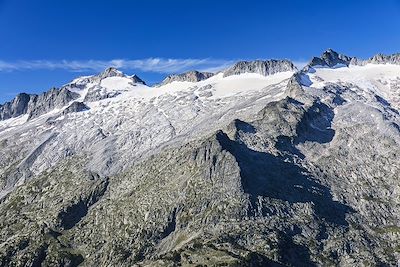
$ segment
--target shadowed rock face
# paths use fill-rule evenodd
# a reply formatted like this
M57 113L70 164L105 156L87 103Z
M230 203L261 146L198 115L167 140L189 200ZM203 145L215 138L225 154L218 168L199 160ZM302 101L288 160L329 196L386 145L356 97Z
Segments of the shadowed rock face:
M137 75L133 75L129 77L133 82L134 83L139 83L141 84L146 85L145 81L144 81L139 77Z
M322 57L314 57L308 66L310 67L317 66L321 66L334 67L338 65L343 65L348 66L353 58L342 54L336 53L338 52L331 50L333 49L328 49L328 50L324 52L321 56Z
M57 90L59 89L53 89L43 94L38 96L33 96L31 99L31 105L28 109L29 119L33 119L54 109L54 108L58 108L62 107L66 105L73 100L79 97L79 95L70 91L66 89Z
M0 237L5 237L14 232L14 222L20 233L25 233L6 245L0 253L12 252L14 256L0 255L2 263L11 264L17 259L25 263L31 259L49 265L68 261L83 263L87 265L100 265L105 262L111 265L126 266L188 265L195 264L206 266L224 265L231 266L322 266L344 262L345 267L366 259L378 264L382 263L382 254L376 255L377 246L387 245L384 240L374 244L368 240L380 238L368 229L368 221L377 219L368 213L361 212L362 204L351 198L345 203L337 199L337 191L333 194L332 189L344 182L352 168L345 167L334 175L323 170L329 165L319 165L321 161L314 161L315 166L307 166L305 155L298 149L305 145L322 146L332 143L337 133L330 128L335 117L331 106L316 99L308 105L290 98L266 104L253 121L233 120L228 127L205 138L165 150L134 165L125 172L113 177L103 178L96 174L82 173L85 160L72 157L53 170L24 185L6 198L0 208L0 212L7 212L7 216L1 218L0 222L3 226ZM34 209L36 216L35 224L20 213L30 215ZM331 165L334 169L341 166L332 161ZM336 157L345 152L340 148Z
M181 74L171 75L164 79L161 85L164 85L175 81L184 82L196 82L204 80L209 78L213 76L214 74L215 73L205 72L193 71L189 71Z
M23 115L28 114L28 119L33 119L54 109L55 108L60 108L66 105L71 101L79 97L79 95L70 91L66 89L58 89L54 88L40 95L19 94L13 101L5 103L6 104L0 106L0 120L6 120L4 119L14 118Z
M330 68L344 66L355 65L359 66L363 66L367 64L391 64L400 65L400 53L396 53L391 55L378 54L366 60L360 59L356 57L350 57L339 53L331 49L327 49L320 57L314 57L308 65L304 69L304 71L308 71L311 67L315 66L330 67Z
M224 71L224 77L246 73L255 73L260 74L264 76L272 75L281 72L291 71L295 71L296 68L291 61L285 60L268 60L264 61L260 60L254 61L240 61L230 68Z
M381 76L371 78L380 85L373 91L356 80L333 82L324 77L325 82L317 83L311 72L300 71L280 84L269 85L261 90L251 90L235 95L212 97L219 80L233 82L216 76L207 86L190 84L182 90L148 99L121 98L90 104L91 111L78 113L88 107L83 103L70 101L60 113L79 112L73 115L57 116L42 124L38 120L7 128L7 123L0 123L0 181L0 188L10 189L0 196L0 266L345 266L396 266L400 244L400 188L399 184L400 156L399 114L396 100L379 93L382 85L389 91L397 90L400 78ZM21 94L14 104L16 113L24 112L25 102L31 98ZM77 88L97 76L75 80ZM327 55L322 58L330 64L341 56ZM325 72L338 72L334 70L314 68L314 74ZM108 69L106 77L121 74ZM251 71L265 72L251 66ZM122 163L125 168L115 168Z
M20 116L21 115L26 114L28 110L28 105L31 98L31 96L27 94L23 93L18 95L17 95L15 99L13 101L0 105L0 120L3 120Z
M79 112L87 110L89 110L89 107L83 103L81 102L77 102L75 101L63 111L63 113L64 115L70 113Z

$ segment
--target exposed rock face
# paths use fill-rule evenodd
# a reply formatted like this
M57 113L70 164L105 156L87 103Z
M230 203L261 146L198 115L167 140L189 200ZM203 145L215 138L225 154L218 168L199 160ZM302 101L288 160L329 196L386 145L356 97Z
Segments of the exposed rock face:
M400 65L400 53L390 55L378 54L366 60L361 59L354 57L350 57L336 52L331 49L329 49L323 53L321 57L314 57L312 60L305 68L306 72L310 67L317 66L323 66L331 68L337 66L347 66L352 65L363 66L367 64L391 64Z
M255 61L240 61L230 68L224 71L224 77L246 73L256 73L260 74L264 76L272 75L280 72L293 71L297 70L293 63L287 60L268 60L264 61L260 60Z
M127 76L120 71L114 68L109 68L97 75L78 79L64 86L60 89L54 88L40 95L22 93L17 95L15 99L0 106L0 121L28 114L28 120L31 119L36 118L56 108L62 108L72 101L80 97L78 93L72 92L76 90L84 90L88 85L91 86L85 96L84 101L89 102L97 101L102 99L114 97L121 93L117 91L112 91L108 92L105 88L101 86L101 81L107 78L116 77L126 78L132 84L140 84L145 85L145 82L136 75ZM71 108L77 107L76 105Z
M140 84L145 86L145 82L136 75L128 76L124 74L120 71L114 68L108 68L103 72L98 75L90 77L82 80L77 84L79 88L83 87L84 88L89 86L88 91L84 99L85 102L91 102L98 101L103 99L112 98L120 94L122 90L109 90L102 85L102 81L108 78L112 78L116 77L120 78L131 85Z
M146 85L145 81L144 81L139 77L137 75L133 75L128 77L132 80L133 83L137 83L141 84Z
M193 71L189 71L181 74L171 75L170 75L166 78L165 78L161 84L162 85L164 85L175 81L184 82L184 81L191 82L196 82L204 80L209 78L213 76L214 74L215 73L205 72Z
M17 95L15 99L13 101L0 105L0 120L3 120L20 116L21 115L26 114L28 110L28 105L31 98L31 96L27 94L23 93L18 95Z
M124 74L120 71L115 68L111 67L109 67L97 76L98 77L101 79L104 79L110 77L124 77Z
M400 65L400 53L390 55L378 54L366 60L360 59L355 57L351 57L338 53L331 49L326 50L320 57L314 57L308 65L304 69L304 71L308 71L312 67L317 66L328 67L332 68L338 66L347 66L352 65L363 66L367 64L391 64Z
M20 116L20 115L29 114L28 119L33 119L54 109L63 107L71 101L79 97L79 95L68 90L64 88L60 90L55 88L54 88L40 95L36 95L20 94L11 102L6 103L0 107L0 120L3 120Z
M334 67L338 65L343 65L348 66L353 58L342 54L336 53L338 52L331 50L333 49L328 49L328 50L324 52L321 56L322 57L314 57L308 66L308 67L319 66Z
M400 63L400 55L398 52L397 54L387 55L382 54L378 54L374 56L367 60L363 60L357 59L352 60L351 63L353 65L357 65L362 66L368 64L392 64L399 65Z
M79 112L89 110L89 107L83 103L81 102L77 102L75 101L64 110L62 114L66 115L64 114Z
M0 198L0 266L346 266L396 266L399 260L400 206L399 163L400 147L400 123L398 91L400 83L400 66L377 66L373 68L350 68L344 72L326 68L288 74L279 83L254 75L242 76L243 80L217 77L208 84L198 86L191 84L180 90L146 96L148 87L136 95L125 91L125 77L112 87L106 84L107 94L114 89L125 96L90 104L91 110L41 124L32 121L10 127L4 122L0 122L0 189L9 189ZM69 108L77 112L85 107L76 100ZM141 88L133 85L129 89Z
M120 92L118 91L108 91L103 87L99 85L96 85L90 88L85 96L84 101L87 102L92 102L114 97L120 95Z
M55 108L60 108L66 105L70 102L79 97L79 95L68 90L64 89L59 90L54 88L49 91L41 95L35 95L31 98L28 109L29 119L35 118L52 110Z

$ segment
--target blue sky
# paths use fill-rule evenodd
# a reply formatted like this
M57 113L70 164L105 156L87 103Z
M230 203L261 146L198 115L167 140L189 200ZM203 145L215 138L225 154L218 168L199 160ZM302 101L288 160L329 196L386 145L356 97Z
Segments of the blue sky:
M240 1L232 0L228 1L206 0L199 1L177 0L147 0L139 1L129 0L98 1L85 0L0 0L0 103L9 100L19 92L39 93L55 86L60 86L78 76L97 73L108 65L118 66L129 75L135 73L149 83L159 82L166 74L192 69L211 69L220 68L240 59L286 58L303 63L329 47L348 55L366 58L379 52L388 53L400 52L400 0L371 1L365 0L306 1L294 0L259 1L251 0Z

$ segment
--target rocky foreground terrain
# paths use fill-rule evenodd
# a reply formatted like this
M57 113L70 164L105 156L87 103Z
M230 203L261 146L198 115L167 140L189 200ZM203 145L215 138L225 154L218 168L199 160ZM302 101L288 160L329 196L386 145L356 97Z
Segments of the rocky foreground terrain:
M112 68L98 75L79 78L60 88L55 88L41 95L20 94L12 101L0 106L0 266L396 266L400 257L400 55L377 55L368 60L357 59L328 50L300 71L288 60L243 61L220 73L203 73L195 71L167 77L159 86L149 87L137 76L128 76Z

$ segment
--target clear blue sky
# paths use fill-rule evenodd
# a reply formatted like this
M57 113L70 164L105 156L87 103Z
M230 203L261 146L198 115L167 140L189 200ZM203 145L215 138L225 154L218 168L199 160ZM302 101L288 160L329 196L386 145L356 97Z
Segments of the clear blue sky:
M218 67L239 59L286 58L298 61L305 61L329 48L354 56L365 58L379 52L388 53L400 52L400 0L369 1L353 0L318 1L282 0L270 1L262 0L228 1L206 0L197 1L181 0L144 0L140 1L128 0L103 1L99 0L0 0L0 102L11 99L18 92L42 92L53 86L59 86L78 76L96 73L111 62L129 74L135 73L150 83L157 82L168 73L197 68L204 69Z

